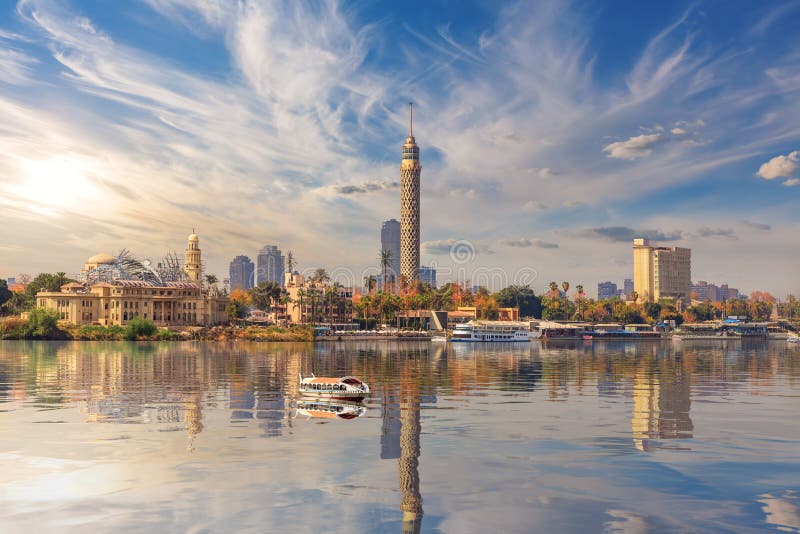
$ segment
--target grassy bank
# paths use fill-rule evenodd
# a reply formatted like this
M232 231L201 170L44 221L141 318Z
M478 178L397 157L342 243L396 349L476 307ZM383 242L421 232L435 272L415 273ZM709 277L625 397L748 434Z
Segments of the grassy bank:
M250 326L245 328L233 326L168 328L159 328L151 321L143 319L134 320L124 327L120 326L75 325L59 321L57 315L47 310L33 310L29 319L10 317L0 320L0 339L15 340L25 339L99 341L145 340L201 340L212 341L235 340L260 341L313 341L313 331L306 327L281 328L273 326L267 327Z

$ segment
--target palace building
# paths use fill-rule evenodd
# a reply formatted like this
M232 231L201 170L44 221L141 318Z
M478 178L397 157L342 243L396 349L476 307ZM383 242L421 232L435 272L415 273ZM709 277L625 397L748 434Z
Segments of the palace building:
M149 261L140 262L124 252L116 257L105 254L98 254L88 259L79 277L82 281L65 284L59 292L40 292L36 294L37 307L55 310L61 320L80 325L96 324L104 326L117 325L123 326L133 319L140 318L152 320L157 326L166 327L172 326L213 325L227 322L226 307L231 300L211 289L204 291L202 284L202 263L198 236L194 233L189 237L183 269L175 268L175 261L166 261L151 269Z

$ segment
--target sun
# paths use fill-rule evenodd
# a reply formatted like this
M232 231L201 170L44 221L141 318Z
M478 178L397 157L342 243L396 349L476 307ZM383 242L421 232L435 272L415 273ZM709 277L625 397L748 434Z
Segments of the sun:
M91 200L97 192L96 188L88 177L88 169L78 161L67 157L53 157L43 160L26 160L21 163L21 181L9 189L12 194L27 202L31 209L41 213L50 214L61 209L80 210L81 204Z

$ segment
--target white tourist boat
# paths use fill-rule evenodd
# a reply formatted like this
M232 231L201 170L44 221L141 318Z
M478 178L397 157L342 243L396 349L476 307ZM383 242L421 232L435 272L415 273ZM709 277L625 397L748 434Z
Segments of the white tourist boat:
M797 334L792 332L788 334L787 341L789 343L796 344L800 344L800 336Z
M366 407L360 403L343 401L333 401L314 399L312 400L302 400L297 402L297 409L296 416L302 415L310 418L337 419L351 420L363 416L366 412Z
M357 378L352 376L347 376L339 378L331 377L317 377L313 375L304 378L301 374L300 379L299 390L302 395L308 397L315 397L323 399L332 399L347 400L359 402L370 392L368 385Z
M453 332L449 340L452 342L528 342L530 337L528 323L511 321L488 321L474 320L467 323L455 325Z

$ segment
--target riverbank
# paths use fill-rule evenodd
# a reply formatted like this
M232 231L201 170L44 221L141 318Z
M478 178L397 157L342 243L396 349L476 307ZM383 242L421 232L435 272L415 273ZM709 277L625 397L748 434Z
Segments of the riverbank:
M273 342L278 341L294 342L301 341L314 341L313 330L309 327L293 327L289 328L252 326L245 327L233 326L151 328L135 328L118 326L76 325L60 321L52 324L44 325L17 317L9 317L0 321L0 339L9 340L64 340L87 341L121 341L125 340L176 341L194 340L205 341L223 341L236 340Z

